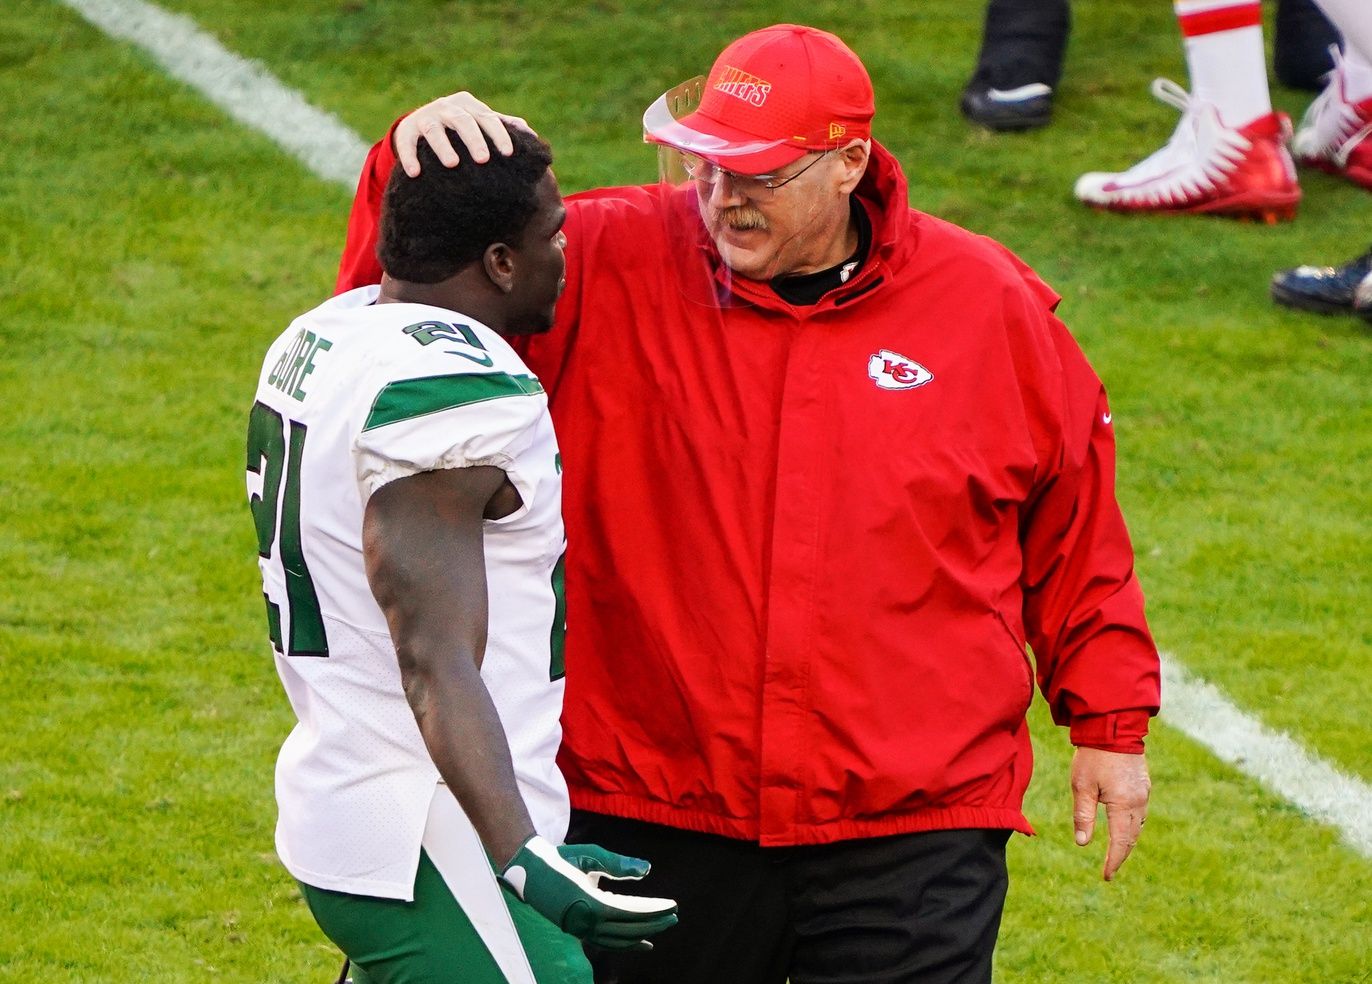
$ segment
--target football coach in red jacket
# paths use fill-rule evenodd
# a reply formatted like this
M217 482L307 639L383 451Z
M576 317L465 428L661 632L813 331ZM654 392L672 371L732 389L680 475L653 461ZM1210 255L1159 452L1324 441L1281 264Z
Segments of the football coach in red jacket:
M563 768L571 787L574 837L655 861L642 892L679 899L681 923L648 954L594 954L598 981L662 984L934 984L988 981L1007 883L1004 847L1011 831L1032 832L1021 808L1032 765L1026 720L1035 679L1076 749L1071 775L1077 843L1088 843L1102 802L1110 835L1103 876L1111 879L1139 835L1150 793L1142 742L1159 702L1159 667L1114 486L1113 418L1102 385L1054 310L1060 298L1002 245L910 208L900 164L871 136L874 94L862 62L834 35L783 24L746 35L722 52L687 113L679 87L647 110L644 135L685 169L682 181L590 191L567 199L567 284L554 329L521 350L549 393L565 466L567 628ZM450 128L478 158L509 151L508 118L463 92L411 113L371 152L354 205L338 288L373 282L379 195L397 158L413 174L421 137L451 166Z

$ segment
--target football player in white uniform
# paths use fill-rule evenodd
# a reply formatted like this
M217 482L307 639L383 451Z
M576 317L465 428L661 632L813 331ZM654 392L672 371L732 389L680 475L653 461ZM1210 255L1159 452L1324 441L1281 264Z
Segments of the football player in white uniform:
M350 957L358 982L449 981L525 984L592 980L578 940L616 948L645 948L646 937L676 923L674 902L610 894L597 887L601 878L642 878L649 865L590 846L562 846L568 819L567 791L555 760L561 737L563 598L560 460L543 389L504 338L549 329L564 280L563 209L546 143L515 129L512 151L481 167L426 166L416 179L396 168L386 192L378 254L386 271L381 284L341 294L295 320L268 350L249 423L247 481L276 665L299 722L281 749L277 770L277 849L325 933Z

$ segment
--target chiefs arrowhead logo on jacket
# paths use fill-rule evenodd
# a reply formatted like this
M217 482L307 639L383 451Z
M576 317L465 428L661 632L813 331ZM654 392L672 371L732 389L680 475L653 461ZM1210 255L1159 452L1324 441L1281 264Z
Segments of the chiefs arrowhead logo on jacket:
M903 355L883 349L869 358L868 373L880 388L896 390L912 389L924 385L933 380L934 376L927 368Z

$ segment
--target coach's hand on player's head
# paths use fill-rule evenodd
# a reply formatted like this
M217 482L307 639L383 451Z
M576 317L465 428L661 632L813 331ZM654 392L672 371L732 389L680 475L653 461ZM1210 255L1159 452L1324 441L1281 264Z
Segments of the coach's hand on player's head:
M621 950L651 950L646 938L677 924L677 905L674 900L613 894L599 888L600 879L638 880L648 873L650 865L644 860L622 856L593 845L567 845L557 848L537 834L526 841L499 876L526 903L568 933L600 947Z
M453 167L459 163L459 157L448 136L447 129L455 131L465 146L468 158L482 164L490 158L487 137L498 152L508 157L514 150L507 128L514 126L536 133L523 118L496 112L469 92L462 91L438 99L426 104L405 117L395 128L393 142L398 159L407 174L412 178L421 172L416 149L420 140L427 142L444 166Z
M1071 774L1071 784L1074 800L1073 818L1076 843L1085 847L1092 839L1099 803L1105 807L1109 843L1102 874L1105 881L1110 881L1129 855L1138 839L1146 818L1151 785L1145 755L1121 753L1079 746L1074 753Z

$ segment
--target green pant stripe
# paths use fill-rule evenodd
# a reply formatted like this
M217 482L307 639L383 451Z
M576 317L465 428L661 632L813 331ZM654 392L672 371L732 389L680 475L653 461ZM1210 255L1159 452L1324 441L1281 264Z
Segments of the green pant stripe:
M453 897L444 880L426 853L421 851L413 902L352 895L301 884L302 892L320 929L353 961L355 984L507 984L503 974L469 918ZM505 902L538 984L591 984L591 969L576 939L564 933L505 889Z

